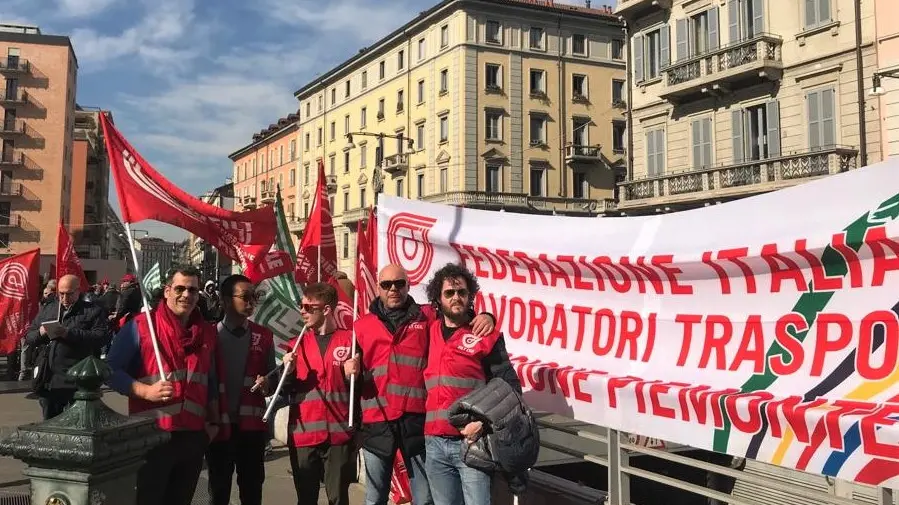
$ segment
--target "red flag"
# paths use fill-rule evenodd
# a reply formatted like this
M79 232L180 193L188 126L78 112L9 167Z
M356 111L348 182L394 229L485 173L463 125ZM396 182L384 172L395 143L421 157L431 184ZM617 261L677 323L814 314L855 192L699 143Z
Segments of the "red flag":
M371 207L369 212L368 223L366 231L367 238L369 242L369 249L371 253L371 264L374 268L374 272L377 274L379 266L378 259L378 245L377 222L377 213L375 207Z
M295 278L298 283L306 284L318 282L324 282L334 276L337 270L337 258L336 245L323 161L319 161L317 189L314 204L303 235L297 255ZM321 274L319 277L319 262Z
M358 317L366 314L371 304L377 295L376 284L376 265L373 261L373 254L371 248L371 241L368 234L375 232L375 224L372 211L369 216L367 227L364 228L361 223L358 225L357 238L357 257L355 277L356 279L355 287L358 299Z
M182 190L163 177L138 153L109 121L105 114L100 114L111 171L115 180L123 222L132 223L150 219L170 224L188 231L215 247L222 254L241 263L244 267L261 261L275 240L277 228L273 206L264 206L252 211L234 212L205 203Z
M37 316L40 302L39 275L40 250L36 249L0 261L0 355L8 355L14 351L18 343L24 336L33 319Z
M355 318L353 314L352 306L353 302L346 293L340 286L336 278L332 277L328 280L328 284L332 285L337 291L338 295L338 302L335 314L336 323L338 329L347 330L351 330Z
M284 251L277 250L273 250L264 255L258 263L252 263L246 266L243 273L254 284L258 284L266 279L290 272L294 270L294 266L290 254Z
M71 237L62 223L60 223L58 228L57 249L56 279L60 279L65 275L74 275L79 277L80 281L80 289L82 293L87 292L90 288L81 263L74 249Z
M391 480L391 487L389 497L394 504L400 505L412 502L411 484L408 474L401 452L397 450L394 462L393 473Z

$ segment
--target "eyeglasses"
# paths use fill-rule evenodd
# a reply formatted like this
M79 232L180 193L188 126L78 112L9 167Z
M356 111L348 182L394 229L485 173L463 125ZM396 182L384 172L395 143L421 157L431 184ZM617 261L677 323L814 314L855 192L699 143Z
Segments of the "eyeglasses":
M448 289L443 291L443 295L445 299L450 299L457 295L461 298L467 297L469 293L469 290L464 288L458 289Z
M312 313L313 312L322 310L324 307L324 305L316 304L301 304L301 310L308 313Z
M264 300L265 297L265 293L261 292L255 293L243 293L239 295L234 295L231 297L240 299L247 303L258 303Z
M177 295L181 295L186 292L191 295L199 294L199 288L192 286L183 286L181 285L173 286L169 286Z
M387 291L394 287L398 290L404 289L407 285L407 279L397 279L395 280L386 280L380 281L379 285L382 290Z

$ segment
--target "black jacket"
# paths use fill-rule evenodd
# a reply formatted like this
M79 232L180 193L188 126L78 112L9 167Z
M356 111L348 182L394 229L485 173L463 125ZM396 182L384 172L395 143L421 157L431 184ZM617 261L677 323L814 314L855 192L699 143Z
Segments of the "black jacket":
M112 314L116 309L120 295L119 291L113 288L111 288L98 298L98 303L108 312L106 313Z
M79 299L68 311L63 311L60 324L68 330L63 338L51 340L46 336L41 336L39 330L41 323L56 320L59 313L59 302L54 300L42 307L26 333L26 343L33 346L48 345L48 365L52 375L47 386L50 389L75 389L74 383L65 376L70 367L91 355L99 356L100 350L111 340L111 333L108 326L107 313L99 306Z
M139 285L135 283L122 291L117 301L115 311L115 316L114 320L117 322L123 317L128 316L129 320L137 315L141 312L143 300Z

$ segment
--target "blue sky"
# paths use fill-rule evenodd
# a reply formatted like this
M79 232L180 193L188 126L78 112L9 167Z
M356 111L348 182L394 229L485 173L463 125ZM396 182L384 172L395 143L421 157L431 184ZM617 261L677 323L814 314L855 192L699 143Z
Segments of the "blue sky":
M222 184L232 171L228 154L248 143L253 133L298 108L292 92L434 4L437 0L1 0L0 23L26 23L40 26L43 33L71 36L79 62L78 103L112 110L118 127L143 156L172 181L195 195ZM170 239L185 237L183 232L168 226L147 222L133 226ZM110 197L117 207L115 192L111 187Z

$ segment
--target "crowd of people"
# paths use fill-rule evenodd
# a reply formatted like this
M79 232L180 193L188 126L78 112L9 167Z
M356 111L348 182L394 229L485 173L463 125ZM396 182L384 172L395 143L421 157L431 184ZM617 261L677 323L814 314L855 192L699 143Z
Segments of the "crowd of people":
M412 503L426 505L490 504L491 472L471 465L468 450L493 430L486 419L468 417L460 424L452 408L495 378L520 400L521 388L492 315L473 313L473 302L478 291L477 279L461 266L449 265L438 271L427 287L428 303L418 304L409 294L408 276L402 267L391 265L379 272L376 300L355 324L357 346L352 348L352 330L337 329L338 288L324 282L304 286L300 310L308 331L296 337L278 365L272 331L250 320L261 296L249 279L238 274L200 287L200 272L191 267L172 268L160 289L148 296L152 310L143 313L141 287L131 275L123 278L118 290L104 284L82 296L77 276L64 276L46 287L42 306L23 343L23 357L37 349L35 386L46 419L58 415L73 402L75 389L65 372L84 357L103 355L113 370L108 386L127 397L129 414L155 417L160 428L171 433L169 442L151 451L138 476L138 504L186 505L191 503L204 463L208 469L211 502L215 505L229 504L234 473L242 505L261 505L267 451L271 450L274 419L262 420L268 402L289 406L288 449L298 505L317 504L322 481L330 504L347 505L358 450L365 464L365 504L384 505L388 501L395 456L402 455L411 481ZM273 396L282 373L287 377L278 396ZM350 402L356 405L354 420L350 421ZM22 372L32 369L25 356ZM522 476L508 475L510 483Z

